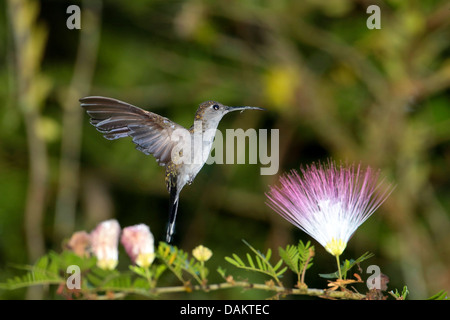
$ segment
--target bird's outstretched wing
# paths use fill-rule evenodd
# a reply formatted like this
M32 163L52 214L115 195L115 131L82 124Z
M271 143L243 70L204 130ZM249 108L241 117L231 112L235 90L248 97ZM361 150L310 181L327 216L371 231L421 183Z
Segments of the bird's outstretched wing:
M184 129L183 127L164 117L137 107L119 100L105 97L95 96L80 99L81 105L87 112L91 118L90 122L97 130L103 134L106 139L112 140L124 137L130 136L135 144L137 149L148 155L153 155L156 159L159 165L164 166L171 160L171 154L173 147L178 143L170 138L175 129Z

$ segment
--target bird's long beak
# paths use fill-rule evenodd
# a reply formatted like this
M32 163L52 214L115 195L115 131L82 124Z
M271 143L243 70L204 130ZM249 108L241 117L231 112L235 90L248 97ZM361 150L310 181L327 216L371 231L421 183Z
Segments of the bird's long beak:
M241 112L245 110L258 110L265 111L266 109L258 107L244 106L239 106L233 107L227 106L226 108L227 112L237 111L241 111Z

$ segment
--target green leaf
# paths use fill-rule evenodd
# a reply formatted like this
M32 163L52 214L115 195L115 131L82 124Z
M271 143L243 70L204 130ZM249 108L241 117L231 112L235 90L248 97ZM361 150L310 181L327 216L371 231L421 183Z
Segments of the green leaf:
M163 274L166 269L167 271L167 266L163 264L159 264L161 265L152 265L152 271L153 277L157 280Z
M282 264L283 262L283 260L279 260L279 261L273 268L274 271L278 270Z
M50 255L54 260L59 259L61 269L66 270L69 265L75 265L79 267L81 272L88 271L96 265L97 259L94 257L81 257L77 255L73 252L68 250L64 250L60 255L51 252Z
M447 291L443 290L442 290L437 293L426 299L427 300L447 300L449 299Z
M346 278L347 272L351 269L356 265L374 256L374 254L367 252L355 260L351 259L349 260L345 260L341 268L342 275L345 280Z
M404 286L401 293L396 289L395 288L395 292L391 290L389 293L393 296L398 300L405 300L407 295L409 294L409 290L408 290L407 286Z
M337 270L336 272L332 273L323 274L319 273L318 275L322 278L329 279L335 279L339 277L338 272Z
M347 259L342 262L341 266L341 270L342 278L346 280L347 274L355 265L356 265L374 256L374 254L367 252L360 257L355 260L352 259L348 260ZM333 273L323 274L319 274L320 277L328 279L336 278L340 277L339 276L338 270Z
M20 276L16 276L12 278L6 280L6 283L0 283L0 288L5 289L13 290L14 289L32 286L35 285L52 284L56 284L65 283L65 278L60 275L60 264L59 257L54 254L50 254L42 257L32 266L19 266L15 267L18 269L29 270L24 275Z
M118 272L114 270L105 270L98 267L94 267L86 276L90 286L94 287L103 287L105 283L107 283L109 279L114 278L112 277L117 276Z
M258 265L258 268L263 271L266 271L265 264L263 264L260 257L258 256L255 257Z
M247 266L237 254L232 253L233 259L225 256L225 260L230 263L239 268L263 273L270 276L275 279L279 286L283 286L282 285L278 277L288 269L286 268L278 272L277 271L280 267L282 263L281 259L277 264L275 269L269 261L272 251L269 249L265 255L251 246L251 245L244 240L243 241L250 249L255 255L256 265L253 259L249 253L246 254L248 262Z
M223 268L219 266L217 269L217 271L221 276L221 277L225 279L226 277L226 269L223 269Z
M272 252L270 248L269 248L265 256L265 260L268 260L266 261L270 260L270 259Z
M41 257L34 266L33 269L34 270L39 274L45 270L46 270L47 266L49 262L49 258L46 254L45 256Z
M305 271L312 266L312 262L314 254L314 248L309 241L305 244L300 240L298 246L291 245L287 245L285 249L279 248L279 253L281 258L290 269L297 274L298 281L304 281L304 277Z
M200 269L202 268L199 262L192 258L188 260L188 254L182 250L174 246L171 246L164 242L160 242L157 252L157 257L164 262L168 269L177 276L177 277L181 282L186 283L183 277L183 271L187 272L192 276L199 282L202 280L199 277ZM237 261L240 263L242 261Z
M286 266L278 272L276 273L277 277L279 277L287 271L288 267Z
M300 270L303 270L304 268L308 269L309 268L313 265L313 258L315 253L315 249L313 245L312 247L310 240L305 244L300 240L298 245L297 248L299 254L300 266Z
M138 275L142 277L147 278L147 274L145 269L139 266L130 265L129 268L132 271Z
M103 283L102 287L106 289L118 291L124 291L132 287L131 283L132 285L130 274L126 274L116 273L105 279L104 283Z
M151 287L150 286L147 280L143 278L136 278L133 282L132 287L135 288L140 289L147 290Z
M242 266L245 266L245 264L240 258L238 255L233 253L233 255L232 253L233 257L235 260L236 261Z
M248 252L247 254L247 258L249 263L252 268L255 268L255 266L252 259L250 254Z
M241 267L241 265L236 261L229 257L225 257L225 260L231 264L235 265L237 267Z
M279 254L282 259L291 270L296 273L299 273L299 267L298 263L299 255L298 251L296 247L291 245L287 245L286 249L279 248Z

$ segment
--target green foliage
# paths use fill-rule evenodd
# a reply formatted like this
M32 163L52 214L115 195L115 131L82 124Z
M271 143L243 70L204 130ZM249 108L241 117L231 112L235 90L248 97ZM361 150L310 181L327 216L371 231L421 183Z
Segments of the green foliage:
M191 275L199 284L203 283L199 275L203 274L208 273L207 269L200 263L193 258L189 259L188 254L182 250L163 242L160 242L157 253L157 257L164 263L165 263L166 267L172 271L182 283L187 283L187 281L183 275L183 271Z
M309 241L305 244L300 240L298 246L291 245L287 245L286 249L279 248L279 254L286 264L293 272L297 274L299 283L304 283L304 272L312 266L312 261L314 254L314 248Z
M280 171L320 157L348 157L350 161L363 161L382 168L388 178L398 181L398 189L391 197L390 204L381 208L385 213L380 225L371 223L365 227L369 234L383 228L383 237L370 237L383 257L399 250L416 253L408 277L420 279L426 290L446 285L444 278L421 272L424 260L428 269L450 264L450 255L439 247L447 241L450 211L448 150L450 109L448 105L450 83L448 1L380 1L382 30L371 30L366 27L368 1L234 1L170 1L152 0L143 2L103 1L77 1L84 13L81 30L69 30L65 25L67 2L57 1L21 1L21 6L13 6L14 1L5 1L0 17L0 52L5 67L0 69L0 142L0 219L3 231L0 252L0 269L6 268L6 261L27 261L43 255L39 248L58 246L66 228L57 222L58 213L72 215L59 221L74 221L87 227L94 212L79 203L106 203L95 216L116 214L119 220L140 221L143 215L150 217L152 228L166 224L167 197L164 193L163 171L152 159L136 151L130 141L106 141L88 123L86 116L80 117L77 95L110 95L168 117L186 126L191 126L196 105L207 99L216 99L230 105L246 104L266 107L270 112L227 117L221 128L234 128L247 123L255 128L280 129L283 152L279 163ZM191 194L180 199L187 216L194 216L189 210L215 209L217 214L207 214L209 220L178 229L180 241L199 241L199 237L217 245L215 252L230 256L230 232L254 215L244 232L260 236L251 239L253 247L271 246L265 230L272 228L273 219L262 221L258 218L267 213L263 194L268 182L253 165L213 166L202 169L191 189ZM402 283L402 261L391 261L396 264L391 278ZM407 239L410 233L421 234L427 241L414 242L389 239ZM204 227L229 223L228 227L212 232ZM33 189L42 195L39 201L30 193ZM24 215L26 208L36 209ZM64 164L72 164L72 171Z
M25 275L21 276L17 276L11 279L8 279L6 283L0 284L0 289L16 289L35 285L50 284L57 284L65 280L64 279L60 272L61 268L61 262L60 256L54 253L50 253L42 257L37 261L35 265L31 266L15 266L19 269L23 269L28 271Z
M309 241L305 243L299 241L298 245L288 245L284 248L279 248L280 259L274 263L271 248L263 253L244 240L244 244L251 250L242 258L234 253L230 256L225 257L225 261L240 269L265 274L271 278L263 284L237 280L222 267L217 268L217 272L225 279L226 283L214 284L209 284L207 277L209 273L205 265L207 259L203 259L194 253L192 258L187 252L161 241L156 249L156 258L152 265L145 267L134 265L129 266L127 270L106 270L97 266L97 261L95 257L81 257L72 252L67 250L60 253L51 252L40 258L33 266L14 266L18 269L27 271L24 275L13 277L0 284L0 289L12 290L37 285L57 285L56 293L63 297L81 299L122 299L132 295L153 299L158 297L162 294L173 292L191 292L197 290L202 290L207 292L237 286L245 288L277 292L274 298L290 294L349 299L362 299L367 297L363 294L345 288L346 284L356 282L352 280L338 279L330 289L309 289L304 280L306 271L312 266L315 252L314 248ZM350 259L344 261L341 267L344 277L350 269L374 255L367 252L356 260ZM281 281L282 277L289 269L298 276L298 281L294 288L288 288ZM180 286L165 287L159 285L159 281L167 273L173 274L180 282ZM401 293L397 290L389 292L392 297L399 300L405 300L409 292L405 285ZM428 299L439 300L448 299L446 291L442 290ZM320 276L331 279L336 279L338 275L334 273ZM78 267L76 272L72 270L74 266ZM74 280L74 276L78 276L79 281ZM335 290L340 287L340 291ZM380 298L384 298L381 293Z
M14 266L18 269L27 270L26 274L9 279L4 283L0 283L0 289L6 289L11 290L35 285L54 284L62 288L61 294L85 298L122 298L130 294L136 294L146 297L155 297L158 293L154 290L157 286L158 280L168 269L182 282L183 286L188 286L190 282L186 277L186 273L201 284L208 273L207 268L193 258L189 258L187 253L173 246L161 242L157 249L157 257L160 263L155 263L147 268L134 265L129 266L129 270L124 271L114 270L106 270L96 267L96 257L80 257L70 251L64 251L60 254L51 252L41 258L33 266ZM68 272L68 266L78 266L80 271L81 283L80 288L73 290L67 288L67 278L73 274Z
M427 300L449 300L448 293L447 291L443 290L442 290L428 298Z
M15 289L34 285L49 284L58 284L64 282L66 278L65 276L68 266L75 265L79 267L81 272L82 273L90 269L95 266L96 260L95 258L82 258L70 251L63 251L60 255L52 251L42 257L32 266L21 266L13 265L16 269L20 269L28 271L25 275L15 277L11 279L8 279L6 283L0 284L0 288L7 289Z
M389 292L395 299L400 300L405 300L408 294L409 294L409 290L408 290L407 286L404 286L401 292L401 294L396 288L395 291L391 291Z
M98 291L126 291L132 288L132 284L131 277L126 273L121 273L116 270L105 270L97 267L93 267L86 275L87 282L86 286L91 287L98 288Z
M264 254L252 247L250 244L243 240L243 241L251 250L255 254L254 258L255 262L254 262L251 254L247 253L246 256L248 264L244 263L242 259L238 255L234 254L230 257L225 257L225 260L230 263L239 268L251 271L256 271L268 275L274 279L277 283L277 284L282 286L280 278L286 271L289 265L281 268L283 263L283 259L280 259L274 266L270 261L271 256L272 252L269 248L266 253Z
M68 250L65 250L58 254L55 252L50 252L51 259L55 260L59 260L60 268L63 270L67 269L67 267L72 265L76 265L80 268L81 272L89 270L95 266L96 262L96 258L92 257L81 257Z
M354 259L344 260L342 264L341 263L341 268L342 278L345 279L347 278L347 272L351 270L355 265L359 265L362 262L374 256L374 254L367 252L360 257L355 260ZM320 277L327 279L333 279L338 278L339 274L339 271L335 271L337 272L326 274L319 274Z
M219 266L216 271L220 274L222 278L226 279L226 275L227 273L226 269L225 269L220 266Z

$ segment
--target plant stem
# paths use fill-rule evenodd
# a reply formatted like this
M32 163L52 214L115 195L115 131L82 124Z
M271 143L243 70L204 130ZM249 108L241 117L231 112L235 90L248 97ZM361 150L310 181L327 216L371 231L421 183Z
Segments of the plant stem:
M343 280L342 279L342 277L340 265L339 255L336 255L336 259L338 268L339 279Z
M204 261L202 261L200 262L201 266L200 272L201 280L204 281L205 279L205 274L204 265Z
M299 279L300 283L304 283L304 281L306 270L308 266L310 260L313 255L313 253L314 251L310 248L308 252L309 252L307 260L305 261L303 269L301 275L301 279Z
M314 296L326 298L336 298L352 300L360 300L366 297L365 295L359 293L347 291L332 291L320 289L306 288L308 289L286 288L281 286L262 284L249 283L245 281L235 281L231 282L228 282L208 285L206 286L195 285L190 287L190 290L195 291L203 290L206 291L212 291L231 288L240 287L246 289L251 289L269 291L275 291L273 292L289 295L297 295ZM188 288L185 286L178 286L174 287L159 287L151 289L150 293L156 295L166 293L183 292L187 292Z
M151 288L153 286L152 275L149 269L150 269L150 267L146 267L145 270L145 274L148 282Z

